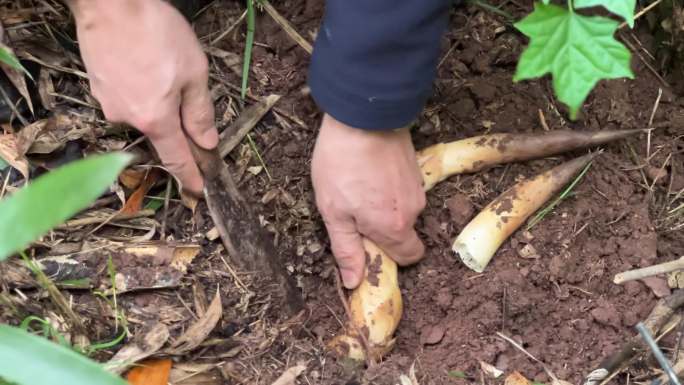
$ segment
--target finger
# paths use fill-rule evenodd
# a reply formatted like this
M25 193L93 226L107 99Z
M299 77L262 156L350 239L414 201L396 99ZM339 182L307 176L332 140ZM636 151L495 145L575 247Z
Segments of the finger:
M181 127L181 122L179 112L170 112L154 123L151 129L146 130L146 134L157 151L162 162L168 169L180 182L182 188L196 195L201 195L203 188L203 180L192 154L186 137Z
M347 289L354 289L359 285L363 277L365 262L365 253L363 247L361 235L357 232L356 227L353 221L351 219L332 223L326 222L326 226L331 242L331 247L341 274L344 285Z
M191 83L183 90L182 94L181 111L182 125L186 132L193 140L198 145L206 149L213 149L218 145L219 137L214 121L215 115L213 101L207 86L207 82L199 80Z
M367 237L377 243L381 248L387 252L388 256L400 265L405 266L413 264L423 258L425 250L424 245L413 228L410 228L406 230L389 236L375 232L369 233Z

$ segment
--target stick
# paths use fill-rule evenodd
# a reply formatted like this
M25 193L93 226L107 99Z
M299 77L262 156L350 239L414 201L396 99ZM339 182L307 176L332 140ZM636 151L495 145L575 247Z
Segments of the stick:
M667 359L664 355L662 351L654 340L651 334L641 321L636 327L642 337L648 346L652 351L656 359L668 376L673 385L680 385L680 383L675 372Z
M263 117L275 104L282 96L273 94L266 97L254 105L248 108L227 128L220 134L219 152L222 158L227 156L255 126Z
M305 50L308 54L312 54L313 49L311 44L300 35L291 25L287 20L283 18L273 6L266 0L262 0L260 3L269 14L298 45Z
M622 363L630 359L636 355L639 351L647 347L639 335L635 335L616 353L605 358L598 367L586 376L583 385L596 385L610 377L610 374L620 367ZM661 330L678 308L684 305L684 289L679 289L669 296L660 300L643 323L648 330L653 334Z
M64 224L55 228L59 230L63 230L92 224L97 224L102 223L106 221L110 222L120 220L125 220L151 216L155 214L155 211L151 209L144 209L136 213L130 214L117 214L109 218L97 217L88 217L76 219L68 221Z
M663 263L643 268L626 271L615 275L613 282L616 284L622 284L626 282L636 280L680 270L684 270L684 255L677 260Z

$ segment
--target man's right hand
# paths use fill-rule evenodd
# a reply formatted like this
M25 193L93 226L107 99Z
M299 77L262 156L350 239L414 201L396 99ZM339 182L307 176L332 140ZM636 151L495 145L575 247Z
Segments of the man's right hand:
M165 166L179 179L184 189L199 195L203 187L203 180L191 153L186 135L202 148L211 149L218 145L218 134L214 124L214 107L208 88L208 61L190 25L177 10L163 0L72 0L68 2L75 16L81 53L89 75L92 93L99 101L107 120L128 123L140 130L150 139Z
M422 177L416 158L416 154L408 129L385 131L367 131L349 126L325 114L312 156L312 179L318 208L323 218L331 241L331 247L340 270L345 287L353 289L362 281L366 257L362 242L363 235L373 241L400 265L408 265L416 262L424 256L424 246L414 229L416 218L426 205L426 199L422 184Z

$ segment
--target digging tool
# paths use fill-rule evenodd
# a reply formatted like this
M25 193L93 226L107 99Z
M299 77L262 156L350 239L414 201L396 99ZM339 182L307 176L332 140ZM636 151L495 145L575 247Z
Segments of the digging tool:
M190 146L194 157L204 178L204 189L203 193L211 216L231 260L243 271L255 272L275 286L271 291L274 296L282 296L279 301L280 308L292 316L302 308L302 299L296 288L292 279L287 274L277 255L275 248L253 212L238 190L227 165L221 157L217 149L207 150L198 146L189 139Z

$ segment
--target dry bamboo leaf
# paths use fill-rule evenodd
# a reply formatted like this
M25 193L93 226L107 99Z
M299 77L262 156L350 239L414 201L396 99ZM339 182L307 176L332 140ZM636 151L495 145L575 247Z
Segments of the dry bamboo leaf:
M41 103L46 110L51 111L55 109L56 104L56 100L54 96L55 91L50 70L43 68L40 72L38 83L38 91Z
M134 189L138 187L142 182L146 174L146 170L135 169L133 168L128 168L122 172L119 176L119 180L123 186L129 189Z
M501 377L499 376L503 375L503 371L502 371L494 366L483 361L479 361L480 366L482 371L490 377L495 379Z
M7 76L10 81L25 100L32 114L34 113L33 103L32 103L26 80L26 77L24 72L9 65L2 62L0 62L0 67ZM3 49L11 54L14 54L14 52L10 47L5 44L0 42L0 49Z
M521 374L516 371L506 377L505 382L504 380L504 385L531 385L531 382Z
M162 323L158 323L150 329L141 339L134 341L120 349L107 363L105 367L108 371L117 374L121 374L130 366L156 353L165 344L169 337L169 332L167 327Z
M216 294L204 315L195 323L189 327L185 333L174 342L170 348L166 350L166 353L171 354L182 354L192 350L201 344L215 327L219 320L222 314L222 306L220 296L220 292L217 287Z
M126 379L130 385L167 385L169 380L170 373L173 363L170 359L162 359L158 360L149 360L141 363L135 367L127 374Z
M222 364L219 363L178 363L172 368L169 379L169 384L176 385L205 384L206 377L202 375L216 368ZM223 382L220 380L219 384Z
M41 120L47 122L44 128L31 144L27 151L30 154L49 154L65 146L67 142L73 141L81 139L94 144L98 138L104 134L104 130L80 117L66 113L55 113L47 119Z
M289 368L283 372L281 376L272 383L272 385L295 385L296 378L303 372L307 369L306 365L302 364L297 365Z
M47 124L48 120L44 119L32 123L24 127L16 134L17 142L17 150L20 156L24 156L28 151L31 146L36 139L45 128Z
M29 176L29 165L28 161L19 151L17 140L15 136L11 134L6 134L4 135L0 135L0 156L4 161L17 170L28 180Z
M142 210L144 198L152 187L154 186L161 176L159 169L153 168L148 170L139 187L131 195L124 205L120 212L123 214L134 214Z

